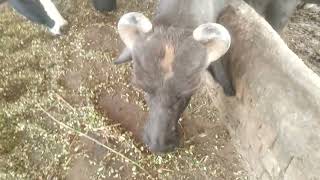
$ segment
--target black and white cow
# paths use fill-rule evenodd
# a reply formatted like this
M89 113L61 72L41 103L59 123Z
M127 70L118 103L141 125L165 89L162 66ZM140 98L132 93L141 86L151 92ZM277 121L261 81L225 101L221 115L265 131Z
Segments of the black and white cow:
M54 4L51 0L8 0L9 4L14 9L19 13L31 21L48 27L50 32L54 35L60 35L63 28L69 23L63 18ZM110 11L116 9L116 0L92 0L93 5L97 10L102 11ZM7 0L1 0L0 3L7 1Z
M60 35L61 33L61 29L65 26L67 25L67 21L63 18L51 0L9 0L9 4L19 13L23 15L25 17L33 22L41 24L47 26L52 34L56 35Z

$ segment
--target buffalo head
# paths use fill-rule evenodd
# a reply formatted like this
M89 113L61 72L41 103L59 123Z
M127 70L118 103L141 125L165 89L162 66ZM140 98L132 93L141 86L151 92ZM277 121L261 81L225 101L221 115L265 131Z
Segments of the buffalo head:
M134 12L123 15L118 24L118 30L121 38L125 44L126 48L115 63L119 64L131 60L133 61L132 83L137 87L143 90L146 94L145 99L149 108L149 113L148 120L145 126L143 136L144 141L151 151L156 152L166 152L171 150L179 144L179 137L177 129L178 120L188 104L191 97L201 84L202 73L206 70L210 63L218 59L227 52L230 46L230 36L227 30L221 25L213 23L209 23L201 25L195 29L188 29L170 26L158 25L154 27L148 18L139 13Z

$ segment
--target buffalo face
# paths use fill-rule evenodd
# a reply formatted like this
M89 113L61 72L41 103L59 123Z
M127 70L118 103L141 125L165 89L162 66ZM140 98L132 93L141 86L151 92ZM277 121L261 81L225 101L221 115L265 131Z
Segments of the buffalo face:
M149 109L149 113L148 120L144 128L143 137L145 144L154 152L166 152L171 150L179 144L178 125L178 120L188 104L191 97L201 84L201 75L206 69L210 63L216 60L226 53L230 45L230 36L227 30L222 26L218 24L210 23L201 25L194 30L182 29L174 27L162 26L157 26L153 28L152 24L146 17L139 13L128 13L121 18L118 24L118 30L121 38L127 47L120 56L116 63L121 63L133 60L133 66L132 81L135 86L143 90L146 95L146 99Z

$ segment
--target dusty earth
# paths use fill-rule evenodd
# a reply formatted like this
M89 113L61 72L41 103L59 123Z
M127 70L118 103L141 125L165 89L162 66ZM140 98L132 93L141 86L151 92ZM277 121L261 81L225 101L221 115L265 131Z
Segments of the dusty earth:
M236 153L227 130L214 107L213 96L206 88L202 89L194 96L181 121L182 142L177 151L164 155L152 155L140 142L140 130L146 115L147 109L141 92L130 85L130 65L114 66L112 62L122 45L116 32L116 22L123 13L131 11L143 11L151 18L154 4L150 1L133 0L126 4L124 0L119 1L119 10L113 13L103 14L96 12L87 1L76 0L58 1L59 8L71 25L67 34L58 38L50 36L43 27L31 24L5 6L0 7L0 150L0 179L68 179L72 180L99 179L146 179L150 178L169 179L212 179L223 180L248 179L241 157ZM315 72L320 73L319 43L320 29L319 8L304 10L298 11L284 32L283 36L290 46ZM94 138L106 146L100 146L87 137Z
M320 75L320 10L319 6L315 6L307 10L303 8L296 11L290 22L284 31L283 36L289 47L304 61L306 65L319 75Z

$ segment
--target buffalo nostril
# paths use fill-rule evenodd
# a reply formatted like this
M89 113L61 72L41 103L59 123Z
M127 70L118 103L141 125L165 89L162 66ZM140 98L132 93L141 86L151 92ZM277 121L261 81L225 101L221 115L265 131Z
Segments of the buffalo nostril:
M147 146L149 144L150 140L149 135L148 137L147 133L143 133L142 136L143 141Z
M147 144L146 142L146 144L151 152L156 153L166 153L174 150L178 145L178 143L174 142L165 144L155 143L149 141Z
M176 146L177 148L177 144L169 144L163 145L155 143L152 143L148 145L149 150L154 153L166 153L174 150L175 148Z
M150 139L150 136L147 134L143 134L143 140L145 144L151 152L156 153L166 153L174 150L179 144L179 138L177 137L173 138L169 138L163 141L157 138L153 139Z

